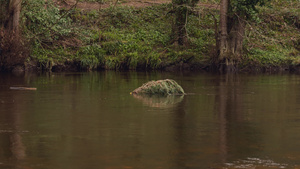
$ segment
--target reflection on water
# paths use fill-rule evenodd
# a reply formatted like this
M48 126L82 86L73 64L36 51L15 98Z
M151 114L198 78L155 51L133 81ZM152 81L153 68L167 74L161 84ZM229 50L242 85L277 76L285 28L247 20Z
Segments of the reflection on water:
M20 161L26 158L26 147L23 142L22 138L22 134L26 132L22 128L22 121L23 121L21 112L23 107L19 104L12 104L13 102L23 96L13 93L6 93L6 91L0 90L3 97L0 97L0 144L1 150L0 159L2 160L6 159L10 162L5 163L4 161L0 161L0 168L9 168L12 166L19 165ZM1 78L2 83L1 84L1 90L3 86L2 82L8 80L4 78ZM5 82L8 83L10 82Z
M228 168L239 168L243 169L256 168L287 168L288 166L288 164L283 164L277 163L271 160L267 160L256 158L245 158L247 159L231 162L233 163L225 163L227 169Z
M300 77L296 75L222 75L198 73L194 74L149 72L107 72L47 74L42 75L26 74L22 77L18 77L8 74L0 74L0 168L61 169L101 168L108 169L161 169L240 168L299 168L300 162L300 104ZM188 92L194 95L161 97L143 97L133 96L128 93L146 81L173 78ZM36 91L9 90L13 86L36 87Z
M177 95L160 96L158 95L135 95L134 93L133 97L139 100L145 105L149 106L150 107L164 108L168 108L172 107L177 104L181 102L183 100L184 96L184 95L177 96Z
M260 140L260 131L257 130L256 127L249 124L248 118L243 111L244 102L245 96L240 92L244 92L244 85L239 76L232 74L227 74L219 77L219 81L217 81L215 86L219 86L214 90L216 90L215 101L215 112L217 112L219 123L219 135L220 157L222 162L225 162L229 160L231 154L238 154L239 158L247 158L249 153L254 154L262 150L262 146Z

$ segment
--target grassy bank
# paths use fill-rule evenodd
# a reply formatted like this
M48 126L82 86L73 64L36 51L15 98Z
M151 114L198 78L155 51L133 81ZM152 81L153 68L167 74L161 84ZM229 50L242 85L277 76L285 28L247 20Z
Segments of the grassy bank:
M113 6L99 10L89 10L58 8L53 4L48 4L48 8L40 8L38 3L34 4L25 1L23 13L23 33L31 47L30 57L26 61L27 68L35 68L48 71L111 69L121 70L125 69L140 70L159 69L168 70L187 69L191 70L200 69L208 69L212 63L211 59L215 52L215 28L214 17L218 19L218 9L199 6L196 11L188 16L187 28L189 44L183 47L177 45L172 38L172 27L174 20L171 4L163 4L142 8L119 6ZM244 56L240 63L240 70L286 69L296 69L300 64L299 4L296 0L292 0L287 3L275 2L259 9L259 13L256 20L248 23L245 41Z
M266 69L290 69L288 70L298 69L300 62L300 19L300 3L296 1L277 1L273 1L271 5L263 7L259 9L259 14L257 20L252 22L248 24L248 28L247 39L245 42L245 50L247 54L245 56L245 60L243 63L246 68L250 66L255 67L255 66L260 67Z

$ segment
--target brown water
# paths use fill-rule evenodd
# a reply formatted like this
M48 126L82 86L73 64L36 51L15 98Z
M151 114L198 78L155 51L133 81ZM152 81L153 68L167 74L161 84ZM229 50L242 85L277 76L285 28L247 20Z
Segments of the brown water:
M28 74L20 77L0 73L0 168L7 169L172 169L250 168L288 168L295 169L300 167L300 75L219 75L204 73L187 74L179 73L111 72L49 74L39 75ZM182 97L152 98L134 97L128 93L149 80L165 79L170 78L176 80L190 94ZM9 90L15 86L37 87L37 91Z

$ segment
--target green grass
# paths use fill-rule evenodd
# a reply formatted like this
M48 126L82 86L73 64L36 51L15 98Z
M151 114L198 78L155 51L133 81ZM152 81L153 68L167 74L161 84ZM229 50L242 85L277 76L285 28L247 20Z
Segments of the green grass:
M52 66L64 63L68 61L73 61L79 64L81 70L108 69L163 69L169 66L186 64L191 65L201 65L204 67L210 66L211 61L211 57L215 49L215 31L213 15L218 19L218 11L211 9L200 9L197 14L188 16L187 29L189 44L183 47L174 44L171 37L172 31L172 24L174 17L171 4L164 4L145 8L119 7L90 11L83 11L76 9L71 11L66 15L62 14L62 22L56 22L64 26L56 26L46 31L42 26L35 26L32 22L25 30L25 34L32 42L31 60L36 60L44 70L50 70ZM259 8L259 14L256 21L248 22L244 47L245 48L244 57L241 64L242 67L260 66L263 67L277 67L291 65L300 65L300 54L299 50L300 38L299 29L296 25L299 20L299 10L295 5L296 0L291 0L288 4L278 0L273 2L273 6ZM57 10L52 10L52 15L59 18ZM33 15L26 15L32 19L35 19ZM285 5L281 9L278 5ZM44 21L39 17L39 22ZM46 19L45 23L51 22ZM209 2L204 0L203 3Z
M244 66L248 66L273 67L286 67L298 65L300 64L299 59L300 55L299 46L300 36L299 32L299 28L296 27L295 23L299 22L300 15L299 14L299 9L295 6L288 6L293 4L297 1L290 0L288 4L278 0L273 2L269 7L263 7L259 8L258 22L250 22L248 26L247 37L245 44L247 53L245 57L245 63L243 63ZM279 9L279 4L281 6Z

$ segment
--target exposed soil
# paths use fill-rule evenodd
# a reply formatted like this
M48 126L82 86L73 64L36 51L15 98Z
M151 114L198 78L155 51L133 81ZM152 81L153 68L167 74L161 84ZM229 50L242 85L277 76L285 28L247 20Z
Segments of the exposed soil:
M162 4L171 3L171 0L131 0L123 2L124 1L117 0L113 0L110 2L99 3L97 2L77 2L77 0L56 0L56 4L60 7L69 9L70 8L75 7L82 10L88 10L86 11L92 10L96 10L103 9L111 7L120 6L126 6L135 7L139 8L146 7L158 4ZM212 8L217 9L219 5L213 4L208 4L200 3L197 5L203 7L208 8Z

